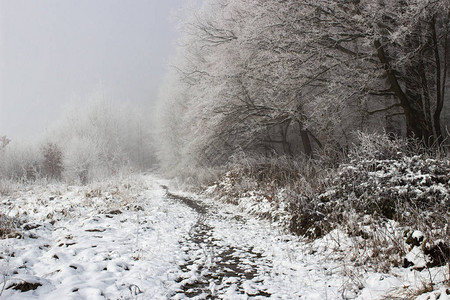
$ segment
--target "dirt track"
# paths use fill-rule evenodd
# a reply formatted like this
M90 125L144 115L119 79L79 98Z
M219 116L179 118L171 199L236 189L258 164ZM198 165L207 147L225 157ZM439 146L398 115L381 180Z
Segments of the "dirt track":
M222 295L226 295L230 290L243 296L254 297L258 296L269 297L270 293L259 285L263 282L257 278L263 271L262 266L270 267L271 263L259 253L254 251L253 247L236 245L229 245L214 236L215 229L210 220L214 218L220 218L207 207L199 202L189 198L173 194L167 191L167 198L179 201L193 209L197 214L197 220L186 237L180 243L188 258L184 264L180 266L181 272L177 280L179 288L174 295L174 298L186 296L190 298L195 297L210 299L218 298Z

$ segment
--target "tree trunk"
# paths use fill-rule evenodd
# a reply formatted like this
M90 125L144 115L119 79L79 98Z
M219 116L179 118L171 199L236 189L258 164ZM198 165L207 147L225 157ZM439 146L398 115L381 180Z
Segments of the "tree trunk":
M300 130L301 139L302 139L303 146L305 153L308 157L313 158L313 153L310 139L307 130Z
M291 121L292 120L288 120L286 123L281 125L281 133L283 148L284 153L290 155L288 156L292 156L292 152L290 144L288 140L288 132Z
M434 112L433 119L434 127L437 140L440 145L443 141L443 138L441 130L440 117L443 108L443 104L444 100L447 68L447 57L448 39L446 34L443 44L444 55L442 63L443 65L443 73L441 70L441 60L439 50L439 44L437 35L436 30L436 20L433 18L431 25L434 52L436 68L436 108Z
M298 121L299 129L303 147L305 153L308 157L313 158L313 154L311 142L309 135L307 130L303 128L303 126L300 121Z
M404 111L408 135L422 140L427 145L429 145L433 136L433 132L426 120L422 99L420 95L415 92L413 88L409 89L404 92L394 71L390 65L389 60L380 41L376 40L374 43L379 61L381 62L386 73L390 86L390 90L394 93L395 97L399 100L400 104Z

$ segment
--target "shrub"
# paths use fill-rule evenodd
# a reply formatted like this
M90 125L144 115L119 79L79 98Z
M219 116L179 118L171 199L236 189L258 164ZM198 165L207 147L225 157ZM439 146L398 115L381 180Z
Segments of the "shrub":
M12 218L0 213L0 239L11 238L20 237L19 227L20 227L21 222L16 218Z
M358 133L359 143L349 150L349 154L343 158L338 166L334 167L324 152L325 159L313 160L302 158L246 156L242 155L229 166L229 171L217 182L215 190L218 196L230 202L241 204L240 199L251 198L255 201L266 201L272 206L272 213L259 214L273 218L281 207L288 213L289 219L284 225L293 233L313 239L322 237L336 228L343 230L358 241L358 246L369 249L373 256L364 259L376 260L384 271L392 265L402 265L402 258L408 250L405 232L413 232L419 230L425 233L426 238L423 247L424 253L430 256L431 260L427 266L443 265L450 260L448 239L450 232L448 225L450 201L450 159L440 150L425 148L415 141L396 138L388 135Z
M41 148L42 156L43 154L42 167L42 174L48 178L60 180L62 177L62 173L64 169L63 162L63 154L61 149L57 145L52 143L49 143Z

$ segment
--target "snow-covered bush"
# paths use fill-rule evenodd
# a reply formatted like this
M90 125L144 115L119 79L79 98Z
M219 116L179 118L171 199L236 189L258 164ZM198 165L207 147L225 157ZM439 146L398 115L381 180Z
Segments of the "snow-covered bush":
M304 159L248 158L238 160L215 186L214 191L218 197L237 204L250 198L254 201L263 202L271 206L271 211L264 210L263 216L268 216L273 219L279 215L280 208L290 216L284 224L291 232L314 239L324 236L334 229L339 229L354 237L358 242L358 247L362 247L371 253L370 257L357 258L362 265L365 259L377 263L382 270L394 265L408 265L402 261L411 246L408 241L412 232L419 229L426 237L421 249L429 256L426 266L441 265L446 263L450 260L449 230L448 225L450 201L450 159L439 152L434 158L430 154L434 152L429 149L423 149L425 154L412 155L411 142L384 135L358 133L361 143L350 150L347 158L336 168L323 169L326 163Z
M10 217L1 213L0 214L0 239L9 238L14 238L19 237L21 236L19 226L20 228L20 220L16 218Z
M353 213L356 219L349 233L359 235L373 236L373 232L364 227L363 222L364 218L369 216L381 224L392 221L409 231L419 230L425 233L426 243L422 245L423 251L430 254L427 266L446 264L450 258L450 247L448 243L450 232L448 227L450 200L450 158L444 158L436 159L423 155L405 156L394 159L377 159L373 158L353 160L346 164L341 165L333 177L328 178L326 189L318 197L317 202L321 212L326 216L326 222L331 228L348 223L349 212ZM404 237L409 238L406 232Z
M372 215L376 214L383 218L394 219L392 218L410 220L410 215L403 215L403 209L409 208L424 212L435 221L443 217L437 209L443 209L450 206L449 190L450 186L450 161L446 159L432 159L419 156L403 157L396 160L368 160L347 164L340 167L336 177L330 180L330 191L326 194L318 196L325 201L335 201L344 200L352 202L352 207L363 213Z
M392 135L375 133L356 132L357 144L350 151L348 156L352 161L378 159L397 159L406 154L408 147L408 140L398 138Z

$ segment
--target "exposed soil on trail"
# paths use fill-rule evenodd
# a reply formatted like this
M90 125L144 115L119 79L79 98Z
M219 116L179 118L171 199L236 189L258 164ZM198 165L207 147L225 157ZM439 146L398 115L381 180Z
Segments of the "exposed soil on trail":
M187 257L185 263L179 266L181 271L177 280L179 287L173 296L174 298L195 297L206 299L216 299L231 292L252 297L260 296L269 297L270 293L260 286L262 282L261 275L272 264L252 247L237 245L228 245L222 240L214 236L214 227L210 221L217 217L203 204L187 197L171 194L164 185L167 193L167 198L181 202L194 210L198 215L197 221L192 227L189 233L180 243Z
M187 197L186 197L179 195L173 194L168 191L168 187L164 185L160 186L166 191L166 196L167 198L182 202L183 203L194 210L199 214L204 216L207 212L207 208L205 206L200 204L196 201Z

